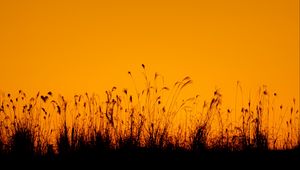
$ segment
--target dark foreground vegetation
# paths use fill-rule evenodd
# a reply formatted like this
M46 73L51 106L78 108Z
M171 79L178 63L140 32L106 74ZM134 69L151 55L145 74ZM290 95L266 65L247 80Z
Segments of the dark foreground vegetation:
M134 94L127 89L119 91L115 87L108 91L102 96L85 94L81 95L76 95L71 99L49 92L45 94L38 93L35 97L28 97L21 89L16 96L4 92L0 97L0 161L8 163L13 162L70 162L74 165L84 162L88 162L96 164L109 164L121 162L132 163L146 163L150 166L154 163L163 163L172 162L173 165L180 162L194 163L216 165L230 164L235 165L241 163L251 166L255 163L263 163L291 165L300 161L300 126L298 106L295 98L290 106L275 106L270 103L276 99L277 94L269 92L266 87L262 87L258 92L255 99L250 99L243 105L235 106L235 110L228 108L222 108L222 95L217 89L210 101L199 102L198 96L183 100L179 97L182 90L191 83L191 79L187 77L175 83L171 89L163 85L163 79L157 74L150 80L143 65L143 71L145 79L145 87L141 90L135 89Z

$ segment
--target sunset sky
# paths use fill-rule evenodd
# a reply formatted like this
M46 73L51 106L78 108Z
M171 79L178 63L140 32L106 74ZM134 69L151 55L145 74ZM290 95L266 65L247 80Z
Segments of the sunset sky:
M194 81L191 87L187 89L186 94L199 94L204 98L209 98L215 89L219 88L229 102L233 100L237 81L240 81L247 97L249 92L255 93L260 85L266 85L272 90L276 91L281 99L285 101L290 100L294 97L299 100L299 0L218 0L209 1L171 0L167 1L157 0L136 0L116 1L86 0L82 1L70 0L28 0L24 1L16 0L0 0L0 92L15 92L22 88L25 92L31 93L50 90L67 95L85 92L95 92L100 94L113 86L122 87L132 87L132 81L126 72L131 71L138 81L142 77L140 64L145 64L151 76L156 72L162 74L170 87L173 82L189 75Z

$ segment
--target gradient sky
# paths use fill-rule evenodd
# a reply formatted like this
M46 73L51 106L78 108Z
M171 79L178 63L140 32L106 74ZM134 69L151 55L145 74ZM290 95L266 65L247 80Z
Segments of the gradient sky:
M277 92L282 99L286 100L295 97L299 100L299 0L221 0L193 1L187 0L181 1L171 0L167 1L157 0L113 1L87 0L81 1L51 0L47 1L33 0L20 1L16 0L0 0L0 91L13 92L22 89L29 93L51 90L65 94L81 93L86 91L101 93L112 86L123 87L129 87L133 84L127 73L130 69L137 78L142 77L140 64L145 64L150 73L160 72L170 84L188 75L195 81L186 94L199 94L205 98L210 97L215 88L220 88L223 94L231 101L234 97L236 82L240 81L243 88L247 91L256 92L259 86L264 85Z

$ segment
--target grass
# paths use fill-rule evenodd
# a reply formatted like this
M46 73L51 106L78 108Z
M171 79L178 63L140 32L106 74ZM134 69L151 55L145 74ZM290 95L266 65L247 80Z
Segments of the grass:
M145 86L142 90L135 89L133 93L126 89L119 90L115 87L105 93L105 100L100 96L87 94L75 95L73 99L66 100L63 96L54 94L50 92L44 95L38 94L33 97L29 97L21 90L15 98L10 94L3 94L0 98L0 159L30 159L71 160L75 159L124 160L163 160L167 159L176 160L210 159L227 158L237 159L251 155L268 155L275 156L279 153L285 154L299 160L300 134L299 112L294 98L292 107L275 106L270 104L270 100L276 98L277 94L271 94L266 87L262 87L256 100L249 99L248 103L244 106L236 107L234 111L222 107L222 95L218 90L214 92L211 100L201 105L198 96L187 99L181 100L180 95L186 86L192 83L191 77L186 77L176 82L172 88L165 86L162 76L155 74L152 80L146 73L146 68L142 64ZM281 119L270 121L272 114L278 115ZM134 80L131 72L128 73L130 77Z

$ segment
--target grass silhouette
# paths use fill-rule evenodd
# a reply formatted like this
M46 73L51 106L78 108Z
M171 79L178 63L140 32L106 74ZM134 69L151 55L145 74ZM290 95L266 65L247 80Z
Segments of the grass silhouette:
M271 97L277 97L276 93L271 95L265 86L260 90L257 101L249 100L246 106L241 106L240 113L235 109L236 114L240 114L240 120L236 125L228 118L232 110L222 108L222 94L216 89L210 102L205 102L199 109L198 96L180 101L180 94L184 88L193 82L190 77L186 77L176 82L172 88L165 87L162 76L156 73L151 80L146 73L146 67L142 64L142 69L145 82L145 87L141 91L136 88L133 94L127 89L119 90L115 87L105 93L106 100L101 100L103 96L86 94L76 95L70 100L66 100L63 96L54 94L50 92L44 95L38 94L30 99L22 90L14 99L11 94L1 95L0 100L0 160L14 159L37 160L35 159L58 160L91 159L103 160L167 160L192 160L196 159L213 160L221 158L232 159L240 159L244 157L272 159L272 156L282 158L292 155L292 159L299 160L300 136L300 123L296 124L300 114L296 107L296 101L293 99L293 105L288 112L284 110L282 105L275 112L269 101ZM275 126L270 126L270 114L274 114L279 111L284 118L280 119ZM280 132L284 125L287 133ZM132 73L128 72L129 76L134 80ZM193 116L188 119L188 113ZM185 118L179 117L184 114Z

